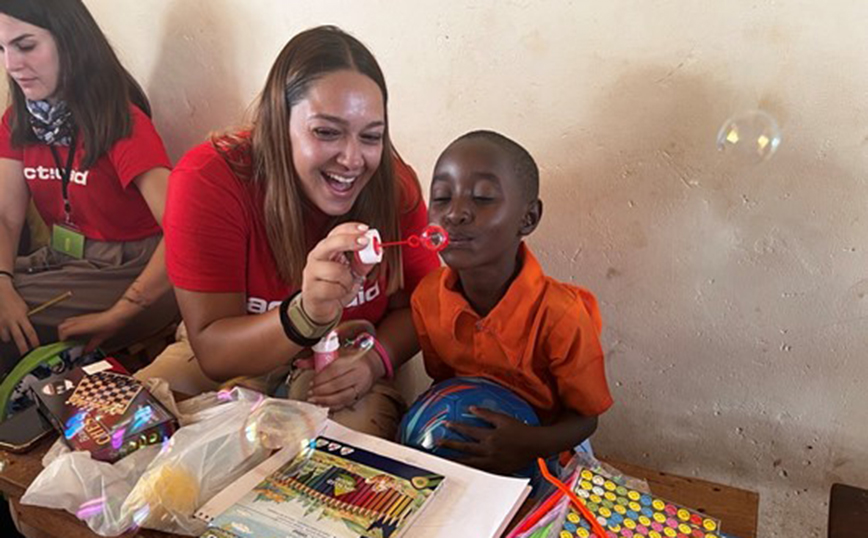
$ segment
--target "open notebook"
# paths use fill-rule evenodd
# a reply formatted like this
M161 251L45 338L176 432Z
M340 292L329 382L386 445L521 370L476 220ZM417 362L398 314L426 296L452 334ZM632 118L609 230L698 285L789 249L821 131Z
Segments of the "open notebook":
M480 471L409 448L348 429L329 420L322 437L435 473L444 477L437 490L437 494L428 499L417 518L411 522L407 535L416 538L455 538L461 536L471 536L481 538L498 538L530 492L528 480L498 476ZM195 515L209 524L276 471L290 462L298 449L282 450L245 475L202 507Z

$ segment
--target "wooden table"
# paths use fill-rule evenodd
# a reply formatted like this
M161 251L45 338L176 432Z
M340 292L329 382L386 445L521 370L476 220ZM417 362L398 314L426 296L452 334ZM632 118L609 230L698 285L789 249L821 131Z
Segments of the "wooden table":
M831 487L828 529L828 538L850 538L863 535L868 517L868 490L837 483Z
M606 461L626 474L646 480L654 494L671 501L691 507L722 520L722 530L740 538L756 538L759 497L756 493L698 479L677 476L610 459ZM10 498L14 516L28 538L98 538L85 524L67 512L23 505L18 502L28 486L42 470L41 459L54 440L43 441L30 452L23 454L12 454L0 451L0 460L6 462L0 476L0 490ZM125 536L138 536L146 538L170 538L174 535L148 530L142 530Z

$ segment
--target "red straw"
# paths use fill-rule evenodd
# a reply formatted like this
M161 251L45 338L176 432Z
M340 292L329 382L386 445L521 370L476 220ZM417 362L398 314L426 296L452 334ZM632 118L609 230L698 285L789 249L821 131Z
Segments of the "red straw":
M552 510L557 503L564 496L562 491L559 490L552 493L541 505L535 509L525 518L523 523L518 526L509 536L515 536L524 533L537 524L546 514Z
M596 518L579 497L568 487L562 482L550 473L546 464L542 458L538 458L538 464L544 478L569 497L571 501L578 509L584 518L589 521L594 532L598 538L606 538L607 534Z

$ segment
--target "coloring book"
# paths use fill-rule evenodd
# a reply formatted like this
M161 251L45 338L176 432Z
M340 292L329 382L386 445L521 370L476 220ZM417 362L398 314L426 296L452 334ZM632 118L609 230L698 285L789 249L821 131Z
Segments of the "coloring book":
M294 458L280 467L227 510L212 520L202 538L276 538L280 537L305 538L397 538L402 535L436 492L443 481L444 476L326 437L319 437L313 441Z

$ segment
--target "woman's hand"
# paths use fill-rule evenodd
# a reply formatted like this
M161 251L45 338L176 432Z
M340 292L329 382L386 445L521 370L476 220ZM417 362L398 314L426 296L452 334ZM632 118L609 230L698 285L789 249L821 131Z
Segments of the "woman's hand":
M440 441L439 446L465 453L465 457L459 459L460 462L473 467L500 474L512 474L532 463L537 455L535 444L535 428L507 415L473 406L469 410L476 416L492 424L494 428L477 427L449 421L447 427L471 439L471 443L447 439Z
M315 374L308 395L308 402L327 407L334 411L354 405L358 399L369 391L376 381L385 375L385 368L379 355L374 349L363 351L351 348L340 348L341 356L323 370Z
M38 347L40 343L36 332L28 317L28 306L15 289L11 279L4 277L0 277L0 339L5 343L14 342L18 349L20 354L23 355L33 348Z
M62 341L85 335L90 337L85 348L85 352L92 351L103 342L113 336L132 321L135 316L142 311L142 308L122 299L109 309L101 312L73 317L65 320L58 326L58 337Z
M352 264L348 256L362 249L369 243L364 234L369 229L367 225L356 223L345 223L334 228L327 237L318 243L308 255L307 262L303 272L302 293L302 306L306 314L316 323L327 324L339 316L344 305L350 303L358 292L365 276L374 266L357 264Z

